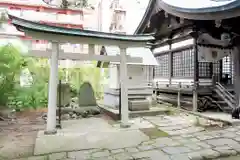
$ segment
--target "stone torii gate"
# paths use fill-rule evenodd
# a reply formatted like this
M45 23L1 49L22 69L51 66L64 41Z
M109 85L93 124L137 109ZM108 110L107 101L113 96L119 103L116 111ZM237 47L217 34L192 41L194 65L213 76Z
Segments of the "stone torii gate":
M51 57L49 86L48 107L48 113L47 126L44 134L54 134L57 132L55 128L56 126L56 119L57 97L58 71L58 59L64 58L69 59L82 60L111 61L120 62L120 70L121 92L121 102L122 106L121 113L121 126L125 127L129 126L128 105L127 66L127 62L140 62L143 60L137 57L135 58L126 56L126 49L129 47L142 47L146 46L146 43L155 39L150 35L127 35L106 33L94 31L74 29L59 27L52 26L26 20L9 14L9 18L12 20L12 24L19 30L24 32L26 35L31 37L35 39L42 39L50 41L52 44L52 50ZM59 44L61 43L74 43L89 44L89 51L88 55L60 53ZM120 56L94 55L94 45L107 45L118 46L120 49Z

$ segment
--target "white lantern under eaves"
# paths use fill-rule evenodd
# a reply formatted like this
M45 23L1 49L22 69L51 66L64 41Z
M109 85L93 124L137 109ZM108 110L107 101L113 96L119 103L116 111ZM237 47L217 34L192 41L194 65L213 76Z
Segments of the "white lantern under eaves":
M1 23L6 22L8 21L8 17L6 11L2 11L0 15L0 21Z

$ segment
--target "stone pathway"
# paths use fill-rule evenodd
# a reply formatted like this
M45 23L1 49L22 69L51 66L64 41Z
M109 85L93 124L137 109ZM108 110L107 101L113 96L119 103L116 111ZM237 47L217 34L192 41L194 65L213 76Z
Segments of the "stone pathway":
M174 136L184 134L190 134L199 132L204 131L204 128L202 127L195 126L194 124L196 120L197 119L194 119L190 116L186 116L186 114L179 114L181 115L173 116L164 116L164 115L153 117L147 117L143 118L150 122L156 126L161 130L168 133L170 136Z
M110 147L101 148L97 147L93 147L90 149L83 149L79 151L71 151L48 154L43 156L37 156L21 159L22 160L92 160L128 160L132 159L153 160L191 160L212 159L216 159L223 156L232 156L240 154L240 126L230 127L221 130L209 131L205 131L202 127L198 127L191 125L188 120L180 117L164 116L157 116L155 117L145 117L144 119L154 124L159 128L171 134L171 136L167 137L162 137L154 139L149 139L145 140L140 143L136 143L136 145L131 145L131 147L117 147L116 148L117 144L114 149ZM115 143L128 143L125 141L131 141L131 139L125 139L115 138ZM135 139L135 135L133 133L130 138ZM134 129L128 130L129 131L137 130L135 126ZM117 130L123 132L125 130ZM178 129L174 129L175 126ZM79 142L75 142L76 144ZM126 129L125 132L126 135Z
M240 158L240 156L230 156L232 157L219 158L215 160L239 160Z

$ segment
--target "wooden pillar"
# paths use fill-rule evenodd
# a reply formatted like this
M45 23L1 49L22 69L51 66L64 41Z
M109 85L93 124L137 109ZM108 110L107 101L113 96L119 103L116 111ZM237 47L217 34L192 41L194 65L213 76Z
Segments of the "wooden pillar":
M223 74L223 61L222 58L219 62L219 73L218 82L221 83Z
M154 65L152 70L153 74L152 72L153 77L153 81L155 77L155 67Z
M212 78L212 85L215 85L214 79L213 66L213 62L209 62L209 66L210 74L210 78Z
M194 40L194 78L193 76L194 80L193 95L193 111L195 112L197 111L198 103L198 95L197 91L198 93L199 79L199 70L198 55L198 47L197 42L198 36L198 32L194 32L193 31L192 36Z
M232 51L229 55L230 69L230 73L231 81L230 83L232 86L233 82L233 71L232 73L233 69L233 55Z
M169 51L168 55L169 53L168 59L168 63L169 67L168 65L169 71L169 85L173 84L172 83L173 69L172 56L173 56L172 49L172 43L171 42L167 43L169 44Z
M236 104L239 108L240 106L239 100L240 96L240 45L238 46L234 49L233 55L234 71L234 88L235 94Z

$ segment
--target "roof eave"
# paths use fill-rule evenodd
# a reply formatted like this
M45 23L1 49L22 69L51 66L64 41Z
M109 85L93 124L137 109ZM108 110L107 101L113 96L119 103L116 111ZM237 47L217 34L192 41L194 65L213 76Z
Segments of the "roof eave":
M188 19L197 20L207 20L226 19L236 17L238 17L240 14L240 1L236 1L229 4L225 6L216 7L206 8L194 9L188 8L190 9L177 7L176 6L172 6L166 3L161 0L158 0L159 5L162 9L171 14L176 16Z
M119 41L128 42L141 42L139 43L148 42L154 40L154 38L153 36L149 34L133 35L116 34L100 32L87 30L72 29L68 28L60 27L53 26L39 23L26 20L9 14L9 18L12 20L12 24L18 28L24 31L44 32L45 34L49 33L50 34L61 34L67 36L75 36L93 38L102 39Z
M148 19L149 21L152 15L153 15L155 10L154 11L154 7L156 7L155 5L157 1L158 0L149 0L149 2L144 14L143 17L134 33L135 34L139 34L143 33L145 28L146 28L148 21Z

